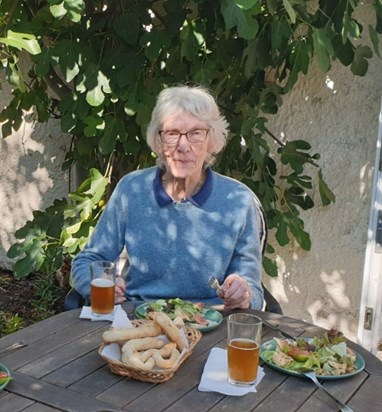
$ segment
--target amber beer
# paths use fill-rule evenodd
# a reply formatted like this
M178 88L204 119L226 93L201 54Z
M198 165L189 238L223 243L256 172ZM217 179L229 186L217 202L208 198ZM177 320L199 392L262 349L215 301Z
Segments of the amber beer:
M96 314L108 314L113 312L114 308L115 285L113 281L109 279L98 278L92 280L91 285L91 304L92 312Z
M228 345L228 377L235 382L240 382L249 384L256 381L259 362L259 346L255 341L248 339L233 339Z
M227 364L228 368L227 372L228 378L228 382L234 385L241 386L250 386L256 383L259 363L259 350L261 342L262 320L258 317L249 313L236 313L228 316L227 323Z
M115 295L116 266L114 262L108 261L95 261L90 264L91 307L93 315L103 315L113 313L114 309Z

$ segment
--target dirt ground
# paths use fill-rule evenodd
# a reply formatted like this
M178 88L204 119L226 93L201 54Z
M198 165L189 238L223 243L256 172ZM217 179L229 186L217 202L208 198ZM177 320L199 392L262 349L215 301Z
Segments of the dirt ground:
M4 269L0 269L0 311L7 315L7 317L11 315L17 315L22 318L22 327L30 326L29 325L41 320L41 313L33 307L31 303L33 299L37 299L34 295L34 287L35 277L32 276L24 279L18 279L13 276L12 272ZM52 307L52 315L58 313L62 312L64 299L66 291L63 291L63 295L59 297Z

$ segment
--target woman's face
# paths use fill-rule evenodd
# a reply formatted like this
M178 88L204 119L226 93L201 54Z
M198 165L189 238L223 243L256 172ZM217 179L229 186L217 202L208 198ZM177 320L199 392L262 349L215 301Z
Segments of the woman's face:
M199 179L205 161L209 153L211 146L209 133L207 136L206 141L195 143L190 143L185 135L182 134L177 144L171 145L162 142L161 150L166 169L175 179ZM179 111L165 119L162 128L165 131L178 131L182 133L197 129L209 129L208 123L200 120L190 114L183 111Z

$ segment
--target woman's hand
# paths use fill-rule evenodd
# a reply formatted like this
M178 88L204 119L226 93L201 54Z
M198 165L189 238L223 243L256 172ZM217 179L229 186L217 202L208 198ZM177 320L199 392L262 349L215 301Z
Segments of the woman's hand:
M238 308L245 309L249 308L251 300L251 289L246 280L237 274L230 274L225 280L218 293L219 296L223 299L224 303L224 308L229 310Z
M126 286L125 281L123 277L118 276L116 277L115 292L115 303L121 303L125 301L126 301L125 292L125 288Z

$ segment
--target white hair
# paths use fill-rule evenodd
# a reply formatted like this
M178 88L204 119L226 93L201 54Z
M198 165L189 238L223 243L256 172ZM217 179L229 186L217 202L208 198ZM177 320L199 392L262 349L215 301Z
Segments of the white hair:
M213 163L217 154L222 150L226 143L228 132L228 123L220 111L213 96L204 88L200 86L193 87L187 86L175 86L162 90L158 96L157 102L152 114L151 120L148 126L146 139L148 144L153 151L159 156L158 163L163 164L161 157L161 151L162 143L160 139L158 131L162 129L163 124L166 118L173 113L182 110L202 121L207 122L210 128L209 134L211 143L210 146L210 152L206 159L204 167L207 167Z

